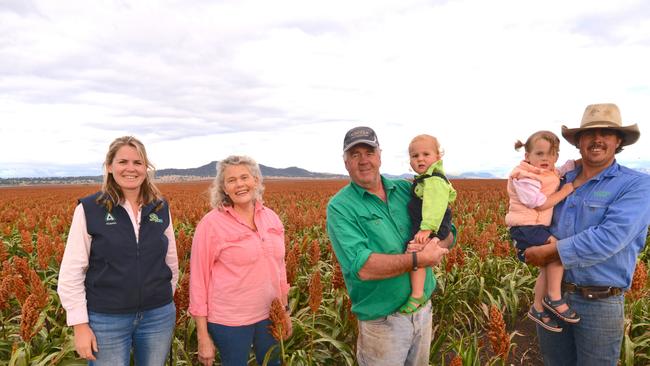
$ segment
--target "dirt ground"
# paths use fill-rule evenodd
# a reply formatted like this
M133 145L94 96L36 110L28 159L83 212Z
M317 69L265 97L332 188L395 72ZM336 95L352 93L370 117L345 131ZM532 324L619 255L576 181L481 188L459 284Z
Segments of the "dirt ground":
M519 334L514 337L512 342L517 344L517 346L510 358L509 363L514 365L539 366L543 366L543 362L537 341L536 328L535 323L526 317L521 317L515 325L515 329Z

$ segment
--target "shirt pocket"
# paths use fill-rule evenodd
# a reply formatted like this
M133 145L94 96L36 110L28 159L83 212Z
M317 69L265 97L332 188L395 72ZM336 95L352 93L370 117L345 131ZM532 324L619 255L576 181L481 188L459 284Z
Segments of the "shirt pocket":
M366 234L369 244L375 248L380 248L381 252L389 254L392 253L400 253L403 248L394 246L399 239L393 236L393 231L387 226L392 225L386 218L374 213L368 214L370 215L359 216L358 221L361 227Z
M583 224L583 227L579 229L581 231L589 227L595 226L601 224L609 205L609 202L590 200L585 200L583 204L582 213L582 220L579 221Z
M285 256L285 251L284 232L283 228L278 228L272 227L267 229L267 237L265 250L270 254L277 260L283 260Z
M254 264L259 258L261 249L258 239L254 233L250 232L251 233L238 233L230 235L224 238L224 246L220 253L219 260L228 265L229 264L245 266Z

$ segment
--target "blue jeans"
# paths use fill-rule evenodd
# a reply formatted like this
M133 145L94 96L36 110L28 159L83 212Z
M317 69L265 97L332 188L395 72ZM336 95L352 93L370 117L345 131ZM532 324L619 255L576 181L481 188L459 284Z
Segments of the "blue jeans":
M404 314L397 312L381 318L359 322L359 335L357 341L357 360L360 366L384 366L407 365L411 366L429 365L429 361L432 333L432 304L428 300L418 311L412 314Z
M567 303L580 315L581 321L575 324L570 324L559 321L563 329L559 334L547 331L538 325L537 330L540 346L545 366L562 366L566 365L591 366L616 366L620 357L621 345L624 332L624 295L618 295L603 299L589 300L576 293L567 293Z
M250 325L242 326L229 326L213 323L208 323L208 331L219 352L220 358L223 366L246 366L252 345L258 365L262 364L269 349L277 343L271 334L269 329L271 322L267 319ZM274 357L271 358L268 365L279 366L280 362L278 357L279 351L274 353Z
M89 365L104 366L130 366L130 355L132 347L136 366L163 366L168 355L174 330L176 311L173 301L161 307L136 313L122 314L113 314L89 312L89 324L96 337L99 351L95 353L96 361L89 361Z

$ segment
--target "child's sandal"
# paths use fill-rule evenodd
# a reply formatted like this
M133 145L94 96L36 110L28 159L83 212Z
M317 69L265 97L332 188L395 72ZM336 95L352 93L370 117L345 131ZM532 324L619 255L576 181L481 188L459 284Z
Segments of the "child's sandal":
M555 320L551 318L550 314L545 311L544 310L540 312L536 311L532 305L527 315L527 317L535 322L545 329L552 332L562 332L562 329Z
M405 304L404 304L400 307L399 312L405 314L410 314L414 313L424 304L425 304L428 299L427 297L423 295L422 297L418 298L412 297L414 296L409 296Z
M568 305L564 297L563 297L558 300L551 300L548 296L544 297L542 302L545 307L554 314L560 319L568 323L574 324L579 322L580 318L578 314ZM568 309L560 313L556 308L562 305L567 305Z

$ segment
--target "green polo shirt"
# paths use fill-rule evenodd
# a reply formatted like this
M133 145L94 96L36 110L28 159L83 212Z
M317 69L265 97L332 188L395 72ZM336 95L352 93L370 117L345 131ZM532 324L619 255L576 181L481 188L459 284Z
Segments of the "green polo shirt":
M409 273L404 273L396 277L379 280L361 280L357 274L372 253L397 254L404 253L406 244L410 239L411 224L407 209L407 205L410 199L410 183L405 180L393 180L382 177L382 181L387 197L387 203L352 182L342 189L329 201L327 209L327 230L335 253L339 261L352 304L352 310L360 320L370 320L386 316L397 311L400 306L405 303L411 291ZM427 275L423 293L429 298L436 285L435 279L430 268L426 268Z

